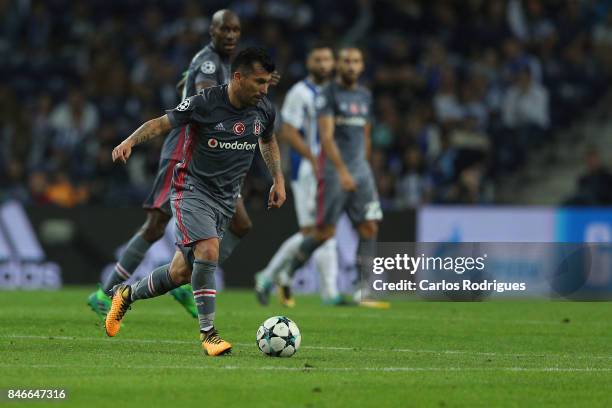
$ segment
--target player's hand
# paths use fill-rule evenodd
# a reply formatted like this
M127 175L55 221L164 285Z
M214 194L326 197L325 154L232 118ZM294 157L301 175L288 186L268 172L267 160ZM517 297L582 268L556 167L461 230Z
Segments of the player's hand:
M113 162L120 160L125 164L129 158L131 154L132 146L133 148L132 144L129 140L125 140L113 149L112 154L112 158Z
M286 193L285 188L284 181L281 180L280 182L275 182L272 186L269 195L268 205L268 209L275 208L280 208L286 200Z
M356 184L353 178L349 172L349 171L345 169L341 171L340 170L339 175L340 183L343 190L348 191L355 191L356 189Z
M317 159L313 156L312 155L309 159L309 161L312 167L313 173L316 176L318 176L319 172L319 164Z
M279 72L275 70L272 74L272 76L270 80L270 84L271 86L275 86L280 82L281 76Z

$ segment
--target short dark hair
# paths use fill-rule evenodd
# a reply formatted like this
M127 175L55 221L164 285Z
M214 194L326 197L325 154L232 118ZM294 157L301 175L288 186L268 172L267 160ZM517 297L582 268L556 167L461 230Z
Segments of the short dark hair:
M346 50L355 49L359 51L362 55L364 54L363 50L359 47L355 45L351 44L346 44L338 47L336 51L336 55L339 55L342 51Z
M332 53L333 56L335 53L334 46L328 42L320 41L319 41L312 43L308 51L307 55L310 55L313 51L323 49L329 49Z
M244 73L250 73L253 69L253 64L260 63L263 68L266 72L271 73L275 71L275 65L267 51L263 48L259 47L249 47L239 52L236 56L231 65L231 71L232 73L240 71Z

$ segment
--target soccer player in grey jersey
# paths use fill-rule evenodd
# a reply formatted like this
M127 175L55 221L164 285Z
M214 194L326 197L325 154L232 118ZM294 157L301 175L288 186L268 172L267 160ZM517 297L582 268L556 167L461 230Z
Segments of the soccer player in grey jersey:
M173 177L172 209L177 227L177 249L171 264L156 269L147 277L131 286L121 284L114 287L112 305L105 322L107 335L114 336L119 332L121 322L131 303L137 300L158 296L190 281L197 307L203 350L209 355L221 355L231 350L231 344L220 338L214 326L216 293L214 275L219 257L219 243L234 212L242 181L250 166L258 143L263 158L272 176L274 183L270 191L268 208L279 208L285 200L284 178L281 170L280 155L274 134L275 110L266 96L274 67L267 53L261 48L248 48L238 54L232 65L232 77L229 85L209 88L200 94L187 99L161 117L147 122L113 150L113 160L125 161L130 157L132 147L149 139L163 134L172 128L185 127L186 137L184 158L176 168Z
M357 254L357 268L361 276L369 276L367 266L375 254L378 223L383 217L374 179L369 163L372 114L372 97L370 91L359 85L358 79L364 68L363 56L359 48L345 47L339 51L337 63L337 78L326 87L316 101L322 149L319 158L319 181L317 195L317 227L312 235L304 239L293 258L290 269L294 272L305 263L316 249L335 234L335 226L341 214L345 211L358 231L359 239ZM290 287L284 286L285 297L290 298ZM374 305L378 306L382 303L366 302L366 306Z
M186 74L183 90L183 99L196 94L209 87L228 83L230 79L230 60L239 40L241 31L240 22L236 14L228 10L220 10L213 15L211 30L212 41L203 49L195 55ZM228 229L221 244L219 262L221 263L226 260L240 241L252 228L252 223L244 205L243 199L240 195L236 204L236 210ZM275 85L279 78L274 73L270 85ZM180 133L180 129L172 132Z
M317 158L320 151L320 145L315 102L322 89L333 76L334 64L333 50L325 44L318 44L313 46L307 55L306 66L308 70L308 76L291 87L286 96L281 111L282 126L279 135L280 140L284 140L292 147L291 156L291 185L296 213L300 230L285 241L279 248L266 267L256 275L256 283L255 288L258 301L264 305L268 303L273 284L287 287L287 271L291 259L306 235L311 234L316 224ZM315 252L313 258L320 275L320 284L321 296L324 303L338 305L346 304L337 289L337 252L335 239L331 238ZM292 299L280 298L282 306L293 307Z
M184 142L187 136L183 127L171 131L165 138L160 157L158 173L154 181L153 189L143 205L147 212L146 222L131 239L108 279L104 282L100 289L90 295L88 301L91 309L104 319L110 305L109 296L113 286L128 279L140 264L149 248L162 237L172 214L170 207L170 191L172 175L175 167L182 159ZM213 16L210 28L211 42L195 55L191 62L184 78L181 82L183 98L193 95L209 87L228 83L230 78L230 59L240 37L241 29L239 18L231 10L218 10ZM240 240L250 229L252 225L241 198L237 204L237 209L229 228L221 245L220 264L228 257ZM197 318L197 313L189 285L170 291L173 297L182 304L189 313ZM279 78L274 77L273 85Z

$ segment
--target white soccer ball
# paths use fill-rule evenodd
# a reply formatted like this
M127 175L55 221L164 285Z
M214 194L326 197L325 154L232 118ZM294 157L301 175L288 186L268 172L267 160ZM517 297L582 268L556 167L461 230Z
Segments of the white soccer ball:
M259 350L266 355L273 357L289 357L293 356L300 346L301 340L301 335L298 326L290 319L284 316L273 316L264 321L257 331L256 340Z

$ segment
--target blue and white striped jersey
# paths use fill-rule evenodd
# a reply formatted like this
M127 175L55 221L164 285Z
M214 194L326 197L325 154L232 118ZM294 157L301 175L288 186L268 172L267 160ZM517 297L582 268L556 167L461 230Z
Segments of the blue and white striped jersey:
M293 85L286 95L281 111L281 115L282 121L299 130L313 154L318 157L320 150L320 145L317 118L317 109L315 105L315 101L320 92L322 87L315 84L306 78ZM300 165L303 159L297 152L291 151L291 157L292 179L296 179L298 175Z

